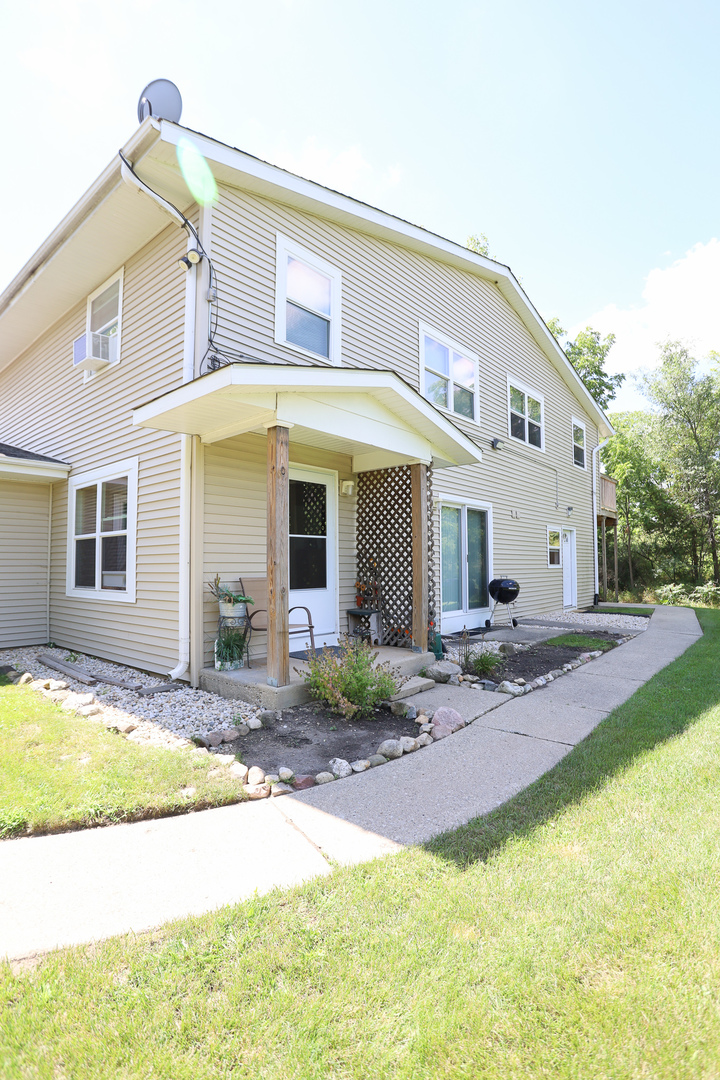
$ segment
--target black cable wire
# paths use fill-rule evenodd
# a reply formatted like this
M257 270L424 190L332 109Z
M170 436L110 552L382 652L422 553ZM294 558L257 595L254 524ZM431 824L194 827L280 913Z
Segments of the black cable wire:
M257 363L273 363L271 361L256 357L231 347L220 348L215 340L219 330L220 317L219 290L219 279L213 262L202 244L198 231L181 210L167 198L156 191L139 176L132 165L120 150L118 154L122 161L142 186L174 210L193 237L202 256L207 260L209 273L208 282L208 292L214 295L207 300L210 304L210 317L208 321L208 346L200 362L200 374L203 374L203 366L207 363L207 370L212 371L237 361L251 361ZM290 365L297 366L296 361L287 361Z

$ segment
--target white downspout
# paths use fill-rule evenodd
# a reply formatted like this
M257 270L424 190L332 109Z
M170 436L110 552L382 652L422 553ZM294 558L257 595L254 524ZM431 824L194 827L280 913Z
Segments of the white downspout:
M178 664L168 673L171 679L178 679L186 674L190 661L190 568L191 546L191 442L192 436L184 434L180 436L180 493L179 516L178 597ZM198 264L193 264L186 272L186 285L184 319L183 384L193 381L195 375L195 331ZM188 250L195 246L195 238L190 234L188 238Z
M171 679L180 679L188 670L190 658L190 550L191 525L190 516L191 494L191 435L180 435L179 543L178 572L178 664L168 673ZM197 264L192 264L186 272L182 382L187 383L195 378L195 334L197 279ZM122 179L130 186L149 197L181 227L187 228L187 224L183 216L154 191L147 187L123 161L121 167ZM188 251L197 246L195 238L188 228Z
M599 452L609 443L609 438L607 438L594 447L592 453L592 483L593 543L594 569L594 591L595 595L599 595L599 570L597 540L597 478L599 467Z

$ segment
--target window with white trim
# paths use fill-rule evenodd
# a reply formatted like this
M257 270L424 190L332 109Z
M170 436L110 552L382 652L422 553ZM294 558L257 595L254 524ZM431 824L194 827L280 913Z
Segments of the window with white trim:
M542 396L518 381L508 379L509 430L510 436L526 443L539 449L544 449L544 400Z
M478 357L451 339L420 323L420 350L424 396L433 404L475 421L479 420L478 399Z
M488 590L490 566L491 507L441 502L440 507L441 570L441 593L443 617L453 614L463 614L466 619L475 613L484 612L489 608Z
M547 532L547 547L548 567L557 567L561 566L561 534L560 530L548 527Z
M277 241L275 341L280 344L312 357L326 360L333 364L340 364L341 340L341 272L288 238L278 234Z
M94 366L82 365L86 382L108 367L118 363L121 356L122 307L124 271L122 268L88 297L87 305L85 340L78 339L77 346L82 342L81 350L87 355L96 358Z
M69 478L67 592L71 596L110 599L135 602L135 547L138 459L134 458Z
M586 469L586 432L585 425L572 417L573 455L573 463L580 468Z

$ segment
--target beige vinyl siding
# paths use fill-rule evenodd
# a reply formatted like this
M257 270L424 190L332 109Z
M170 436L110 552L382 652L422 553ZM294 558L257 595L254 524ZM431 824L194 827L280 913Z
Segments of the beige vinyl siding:
M342 271L342 356L344 366L390 368L422 393L418 323L423 322L479 356L479 423L445 412L484 451L481 465L435 471L434 490L463 499L492 503L494 528L493 563L495 572L509 573L521 583L518 614L532 614L563 607L562 569L547 567L547 527L576 529L579 605L590 603L593 597L593 531L590 457L598 432L575 393L571 374L565 379L539 348L526 327L494 285L470 273L300 211L234 189L224 188L213 214L213 253L223 286L219 327L229 344L263 360L301 364L313 362L274 342L275 269L276 235L281 232ZM532 387L545 398L545 449L542 453L509 437L508 376ZM582 471L573 464L571 416L586 423L588 468ZM505 449L493 452L489 441L496 436L504 439ZM565 516L568 505L574 506L571 518Z
M218 572L224 580L241 577L267 577L266 536L266 501L267 445L265 436L247 434L206 446L204 453L205 494L204 515L204 554L203 579L207 584ZM346 609L354 605L356 571L355 548L355 497L338 496L338 590L339 628L342 633L347 629ZM338 487L344 479L352 479L350 458L293 443L291 432L290 463L337 471ZM204 608L205 664L212 664L213 644L217 629L217 604L205 587ZM253 635L251 655L258 657L266 654L265 634ZM290 639L296 645L299 639Z
M172 225L124 264L121 362L84 383L82 373L72 370L72 341L85 330L86 302L75 307L0 375L0 418L4 441L72 463L72 476L132 457L139 457L137 532L137 601L133 603L66 596L67 536L67 482L54 484L51 563L50 637L57 644L161 673L177 664L177 623L180 436L133 427L131 410L181 383L185 278L176 265L185 247L183 233Z
M0 480L0 648L45 643L48 639L48 581L48 533L50 498L50 484L11 482Z

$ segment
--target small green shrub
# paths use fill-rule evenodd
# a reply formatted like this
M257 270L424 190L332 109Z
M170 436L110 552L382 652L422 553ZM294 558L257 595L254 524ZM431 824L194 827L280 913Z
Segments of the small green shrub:
M300 671L312 697L324 703L334 712L341 714L348 720L370 715L376 705L396 692L399 682L387 664L372 666L377 656L366 643L345 638L340 641L341 654L337 655L327 648L308 659L308 672Z
M502 657L494 653L482 651L482 652L470 655L468 666L472 673L480 677L488 677L494 673L494 669L502 662Z
M696 586L688 598L690 603L694 605L715 607L720 606L720 586L716 585L711 580L704 585Z
M677 584L670 584L658 587L655 591L657 600L660 604L673 605L678 605L687 604L688 600L688 593L684 586Z

